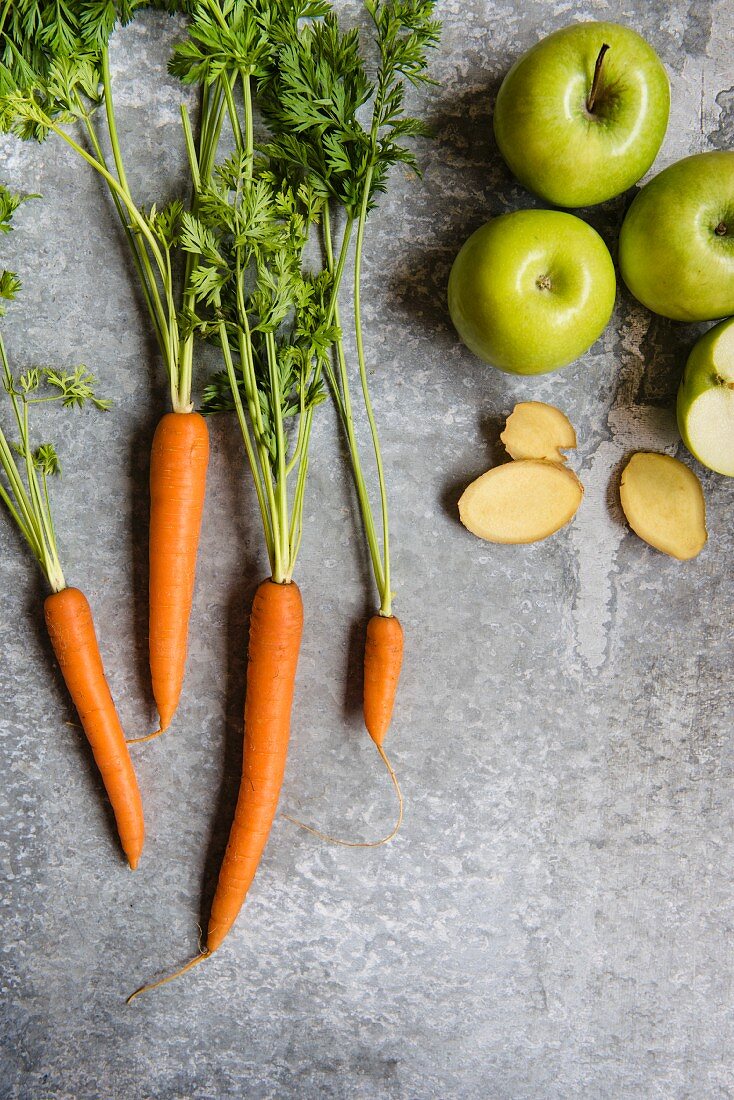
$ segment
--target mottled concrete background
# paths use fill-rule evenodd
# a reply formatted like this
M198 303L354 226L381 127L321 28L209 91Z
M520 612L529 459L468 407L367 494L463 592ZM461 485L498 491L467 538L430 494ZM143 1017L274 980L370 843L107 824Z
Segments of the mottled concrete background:
M656 168L694 151L730 147L734 133L733 22L730 0L587 0L583 3L452 1L439 4L446 31L433 71L441 83L416 103L435 125L438 140L420 148L423 181L401 173L369 232L365 298L375 396L392 483L398 608L408 631L407 661L391 744L408 803L403 833L378 852L328 848L279 819L242 917L219 955L185 979L126 1009L122 998L141 981L184 961L194 950L230 822L239 766L247 608L265 563L235 425L216 421L187 684L178 719L168 737L135 753L147 809L148 843L135 876L122 864L96 778L42 630L40 582L9 525L3 519L0 717L2 764L2 1097L65 1100L330 1098L500 1100L698 1100L734 1097L732 957L732 482L703 471L711 541L696 562L682 565L651 550L624 528L615 497L620 463L633 448L658 448L683 457L671 412L676 385L696 330L652 317L620 289L614 321L588 356L556 376L521 381L486 369L457 343L443 304L450 262L465 236L491 214L533 204L499 162L489 127L494 94L510 62L543 34L574 19L618 19L653 41L672 75L673 119ZM49 415L41 434L55 438L67 474L54 495L68 579L84 586L94 607L111 684L129 734L146 732L153 718L146 667L146 473L152 428L167 398L107 195L57 141L35 149L4 139L1 178L46 200L25 209L2 255L23 274L26 292L4 327L15 364L87 362L116 404L111 414ZM319 418L300 575L308 618L282 807L341 833L369 837L390 825L394 800L360 724L357 653L372 590L329 410ZM493 547L471 538L456 521L458 489L492 462L501 421L517 400L529 397L559 403L579 430L575 466L587 491L574 526L533 548ZM114 82L132 183L143 202L178 192L184 174L177 112L182 90L163 73L176 23L149 14L114 39ZM623 197L588 213L613 249L627 201ZM349 22L359 17L353 0L339 5Z

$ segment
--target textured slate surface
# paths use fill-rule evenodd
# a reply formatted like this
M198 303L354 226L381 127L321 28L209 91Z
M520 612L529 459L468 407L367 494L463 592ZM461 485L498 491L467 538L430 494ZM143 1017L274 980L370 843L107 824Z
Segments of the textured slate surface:
M589 355L560 374L533 381L509 378L482 366L455 340L443 305L449 266L464 236L492 214L533 203L499 163L489 127L493 97L509 62L543 34L575 18L619 19L653 41L671 72L674 110L658 168L688 153L732 145L734 113L730 52L734 23L729 0L589 0L585 3L449 1L438 5L446 27L433 90L416 104L436 125L437 141L420 149L424 180L401 175L369 230L365 299L375 398L392 480L396 575L409 646L391 746L408 802L402 837L378 853L328 848L279 819L242 917L221 954L185 979L126 1009L122 999L139 981L184 961L194 949L232 813L239 765L247 608L265 562L234 425L212 423L213 451L185 697L173 732L136 754L147 810L148 840L142 865L133 877L121 861L88 754L43 637L39 578L6 521L0 524L2 587L0 698L3 1030L0 1096L37 1100L282 1098L443 1098L517 1100L734 1097L732 981L732 483L702 470L711 538L699 560L683 566L652 551L625 530L614 483L625 454L642 447L682 454L670 408L695 329L652 318L621 289L613 322ZM3 262L19 269L27 289L4 327L15 364L87 362L116 404L111 415L49 416L42 434L56 437L66 473L54 497L68 580L84 586L93 605L113 693L130 734L147 731L153 718L146 669L146 454L166 392L105 194L58 142L32 148L2 141L2 177L16 187L43 193L3 244ZM307 620L283 807L342 833L366 837L390 825L394 802L360 725L357 662L361 624L373 595L329 411L315 430L309 513L300 568ZM534 548L491 547L471 538L456 522L458 489L492 462L501 421L517 399L552 400L567 411L580 434L575 466L587 490L574 526ZM184 168L177 122L181 89L162 74L175 24L149 14L114 39L113 71L130 174L142 202L178 192ZM612 247L627 202L623 197L587 214Z

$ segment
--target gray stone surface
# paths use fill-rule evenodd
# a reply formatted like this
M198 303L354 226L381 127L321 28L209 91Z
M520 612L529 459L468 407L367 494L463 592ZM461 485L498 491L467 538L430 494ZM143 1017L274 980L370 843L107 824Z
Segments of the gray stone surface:
M395 843L377 852L328 848L279 819L241 919L215 960L128 1009L122 999L138 982L183 962L194 950L231 818L239 768L247 608L266 562L234 424L212 423L213 450L185 695L172 732L135 754L147 809L148 847L134 877L123 865L87 751L43 634L38 574L5 520L1 523L2 589L0 698L3 1028L0 1096L26 1100L297 1098L513 1100L734 1098L732 979L732 482L702 470L711 540L697 561L682 566L639 542L622 523L614 489L621 461L634 448L658 448L683 457L671 410L679 373L696 330L653 318L620 288L615 316L602 340L576 366L533 382L483 368L455 339L443 305L449 265L466 234L493 213L534 204L500 164L489 126L494 93L511 60L543 34L576 18L618 19L639 28L658 48L673 78L673 120L656 168L692 152L731 145L734 123L730 0L587 0L583 3L450 0L438 6L447 27L433 70L441 83L416 103L436 127L437 141L420 149L423 181L400 174L369 231L366 302L375 398L392 484L398 609L407 629L407 657L391 745L408 803L404 829ZM2 254L24 276L25 294L4 327L15 364L87 362L116 404L109 416L48 414L42 433L57 438L65 473L54 499L67 577L85 587L94 608L111 685L129 734L145 732L154 718L146 670L145 532L147 448L166 393L106 194L58 142L34 148L3 140L1 178L45 199L26 209ZM360 724L358 662L361 626L373 596L331 415L326 409L316 428L307 525L299 573L308 614L282 807L342 833L368 838L391 823L394 800ZM516 399L550 400L568 411L581 441L573 463L587 490L574 526L532 548L492 547L470 537L455 518L458 489L493 461L500 423ZM179 191L183 169L177 111L182 89L162 74L175 24L150 14L115 38L112 69L133 185L144 202ZM587 213L612 247L626 204L621 198Z

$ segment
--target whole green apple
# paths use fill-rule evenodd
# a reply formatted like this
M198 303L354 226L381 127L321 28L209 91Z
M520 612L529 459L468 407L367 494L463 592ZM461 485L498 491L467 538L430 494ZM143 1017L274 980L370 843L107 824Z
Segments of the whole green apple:
M713 320L734 313L734 151L716 151L690 156L668 167L642 188L630 206L620 231L619 260L621 274L631 293L652 311L675 320L692 321Z
M708 468L734 478L734 317L710 329L695 345L688 359L678 393L677 406L678 423L684 444L693 455Z
M573 215L557 211L527 210L501 215L474 232L464 244L454 262L449 281L448 295L450 315L461 339L476 355L497 368L516 374L536 374L555 370L575 360L594 343L608 323L615 302L616 284L613 262L603 241L593 228Z
M625 26L603 22L583 22L560 29L535 45L512 66L499 89L494 114L494 129L500 152L519 182L552 204L567 208L598 204L623 192L637 182L651 166L666 133L670 103L670 88L667 74L655 51L635 32Z

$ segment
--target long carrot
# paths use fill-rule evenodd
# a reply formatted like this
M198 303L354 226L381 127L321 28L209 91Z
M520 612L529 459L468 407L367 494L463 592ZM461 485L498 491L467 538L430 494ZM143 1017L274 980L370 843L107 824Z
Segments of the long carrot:
M250 630L242 781L230 836L213 901L206 947L178 972L139 989L132 997L181 975L218 949L238 915L265 847L276 809L286 760L293 689L303 621L301 597L293 575L302 537L305 493L313 415L325 397L322 374L336 332L333 320L333 289L346 263L345 251L336 277L313 274L303 254L320 212L320 197L304 182L294 189L255 154L253 94L258 82L235 57L230 68L215 77L227 101L227 115L236 151L216 173L228 186L214 188L202 178L193 143L187 142L192 179L198 191L199 218L187 218L184 248L201 251L205 244L208 268L195 300L198 333L221 346L225 371L213 377L205 393L204 408L210 411L235 410L262 520L271 576L255 594ZM255 8L243 8L243 18L249 18L255 38L262 32ZM219 11L222 20L239 18L238 9ZM203 9L193 21L202 20L197 35L209 25ZM285 5L282 18L292 20L295 8ZM233 98L232 84L241 83L241 96Z
M158 424L152 446L150 477L150 495L151 501L149 547L150 572L149 585L149 649L153 692L159 714L161 732L167 728L178 705L185 669L189 618L192 604L198 546L204 502L209 449L209 437L206 422L198 412L165 414Z
M48 596L44 605L46 626L64 679L80 718L113 809L123 850L132 869L137 867L144 843L144 823L141 797L124 735L106 679L98 645L90 606L84 594L76 588L67 587Z
M236 919L255 874L268 838L278 803L286 761L295 678L303 625L303 607L300 591L295 582L279 585L268 579L259 585L253 603L250 622L242 779L233 823L212 906L206 945L210 954L219 947Z
M241 783L234 818L211 909L206 944L195 957L174 973L139 988L127 998L128 1005L143 992L157 988L177 978L213 954L221 945L238 916L254 877L269 836L278 803L286 762L290 731L290 719L303 624L303 606L300 591L296 582L278 583L269 578L259 585L254 598L250 619L246 695L244 715L245 735Z

